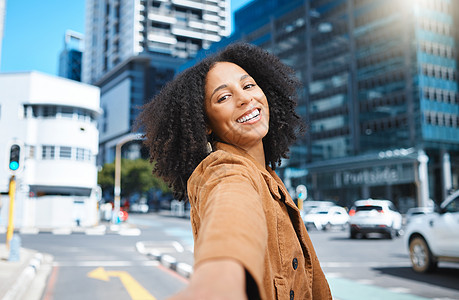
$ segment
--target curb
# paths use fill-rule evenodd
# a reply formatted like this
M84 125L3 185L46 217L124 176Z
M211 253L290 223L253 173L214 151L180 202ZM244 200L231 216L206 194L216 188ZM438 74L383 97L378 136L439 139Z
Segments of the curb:
M148 250L145 246L143 242L136 242L136 250L140 253L149 257L150 258L159 262L165 267L176 272L180 275L186 278L190 278L193 272L193 268L190 264L178 262L175 258L170 255L161 253L159 250L155 249Z
M28 265L21 273L18 277L13 285L9 289L2 299L3 300L15 300L24 299L23 297L25 296L29 288L32 286L34 278L35 278L44 260L45 256L41 253L36 253L30 260ZM49 256L47 256L47 260L50 260Z
M23 234L31 234L33 235L41 233L50 233L56 235L64 235L79 234L94 235L117 234L124 236L138 236L141 234L141 230L135 226L127 223L120 224L101 224L93 226L81 227L71 227L49 228L26 227L18 228L17 231L18 233ZM6 234L6 227L0 227L0 234Z

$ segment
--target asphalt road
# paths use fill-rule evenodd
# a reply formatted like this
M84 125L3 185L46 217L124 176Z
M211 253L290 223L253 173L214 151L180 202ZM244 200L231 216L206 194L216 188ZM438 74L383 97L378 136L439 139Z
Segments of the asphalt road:
M378 300L389 299L393 300L454 299L459 299L459 264L440 263L438 272L431 274L419 274L412 271L408 252L401 237L392 240L381 238L376 235L372 238L353 240L349 239L349 233L340 231L326 232L310 231L310 235L324 271L327 276L334 295L338 298L343 300L347 299L351 300L370 299Z
M181 289L188 283L187 279L164 267L159 263L136 251L136 242L145 240L148 235L148 240L154 240L161 243L172 239L164 230L158 230L154 227L142 228L140 235L121 235L116 232L108 232L102 235L90 235L83 233L57 234L48 233L28 234L21 234L23 247L34 249L54 256L54 264L42 300L104 299L125 300L123 299L144 300L165 299ZM161 223L161 227L168 223L167 219Z
M160 300L165 299L185 286L187 280L162 266L157 262L137 252L135 246L137 242L141 241L177 257L180 261L193 264L192 251L193 243L189 219L155 214L136 215L131 213L129 222L140 229L140 235L122 235L109 232L103 235L91 235L80 233L73 233L62 235L48 233L28 234L21 234L23 247L34 249L54 255L55 264L47 285L43 300L98 299L156 299ZM440 269L434 274L417 274L411 270L408 254L401 238L392 240L376 238L357 240L349 240L347 231L332 231L326 232L310 231L310 235L335 298L339 300L388 300L421 300L430 299L443 300L452 299L459 300L459 264L440 264Z

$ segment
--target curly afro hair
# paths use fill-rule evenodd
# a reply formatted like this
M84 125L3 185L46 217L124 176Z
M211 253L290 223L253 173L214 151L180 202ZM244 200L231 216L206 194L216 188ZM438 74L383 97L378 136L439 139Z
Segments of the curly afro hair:
M292 69L285 65L275 56L260 48L250 44L242 43L236 43L228 46L220 52L203 60L179 74L171 81L165 85L157 96L143 106L137 121L137 128L144 132L145 144L150 150L150 161L155 163L154 173L164 179L174 191L175 198L183 200L186 196L186 188L187 180L200 162L208 155L206 142L215 140L212 136L208 136L206 131L205 98L205 86L206 76L210 69L218 62L230 62L239 66L252 76L265 94L268 101L270 114L269 121L269 131L263 140L266 163L274 170L280 163L282 158L288 158L289 146L295 142L298 133L304 131L304 126L295 111L297 96L297 88L301 86Z

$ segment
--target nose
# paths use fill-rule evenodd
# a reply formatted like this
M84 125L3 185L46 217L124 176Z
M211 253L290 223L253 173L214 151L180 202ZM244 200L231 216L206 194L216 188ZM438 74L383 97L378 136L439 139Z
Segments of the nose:
M246 105L251 102L253 98L251 94L243 89L239 90L236 96L237 98L237 104L238 106L242 106Z

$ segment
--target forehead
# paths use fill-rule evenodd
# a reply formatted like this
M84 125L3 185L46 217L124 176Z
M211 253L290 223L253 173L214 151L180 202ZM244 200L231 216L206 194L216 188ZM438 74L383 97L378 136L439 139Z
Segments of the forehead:
M229 62L218 62L208 71L206 78L206 84L211 85L221 83L225 83L234 79L239 80L242 74L243 75L248 73L245 70L236 64Z

